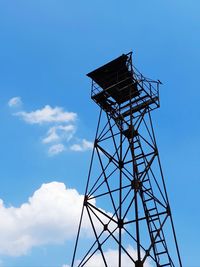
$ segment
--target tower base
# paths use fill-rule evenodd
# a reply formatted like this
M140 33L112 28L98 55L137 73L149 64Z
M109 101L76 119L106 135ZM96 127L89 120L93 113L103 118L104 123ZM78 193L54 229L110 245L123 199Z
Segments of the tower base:
M142 262L138 260L138 261L135 262L135 267L143 267L143 262Z

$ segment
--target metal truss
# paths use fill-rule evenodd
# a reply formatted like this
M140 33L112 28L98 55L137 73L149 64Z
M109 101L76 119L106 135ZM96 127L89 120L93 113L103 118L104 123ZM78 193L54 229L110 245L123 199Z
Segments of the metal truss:
M81 267L82 266L91 267L96 257L101 260L101 266L111 266L108 250L116 251L115 266L122 267L133 266L138 267L157 266L182 267L172 216L162 170L151 117L151 111L159 106L159 86L160 82L147 79L132 66L132 54L130 53L124 58L116 60L124 60L126 67L117 68L121 63L114 61L105 66L110 72L109 77L103 77L107 82L104 88L101 81L96 79L101 88L95 82L95 78L105 70L104 66L96 73L91 74L93 80L92 89L92 98L101 108L94 145L83 205L74 252L71 266ZM91 231L86 243L78 250L81 232L86 224L90 225ZM113 71L117 70L117 79L113 79ZM128 85L124 80L129 79Z

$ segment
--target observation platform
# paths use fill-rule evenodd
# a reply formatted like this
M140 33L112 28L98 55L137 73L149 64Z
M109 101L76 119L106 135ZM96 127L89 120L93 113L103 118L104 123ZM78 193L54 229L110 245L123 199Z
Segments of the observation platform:
M119 118L119 115L126 117L131 114L136 113L143 109L151 107L152 110L159 106L159 94L158 88L159 82L157 81L147 80L132 64L132 53L127 53L129 54L124 54L117 58L91 72L86 75L92 79L92 87L91 98L103 109L107 112L114 114ZM158 85L155 87L154 85Z

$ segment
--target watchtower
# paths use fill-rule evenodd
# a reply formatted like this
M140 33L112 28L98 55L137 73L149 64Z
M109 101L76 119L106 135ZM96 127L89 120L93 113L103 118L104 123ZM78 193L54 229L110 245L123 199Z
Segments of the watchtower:
M160 106L159 99L159 88L160 82L145 78L132 64L132 52L121 56L86 75L92 79L92 86L91 97L100 108L100 113L86 188L84 200L73 257L71 266L101 267L126 267L130 266L141 267L154 266L182 267L173 221L162 170L151 117L151 112ZM91 234L83 245L79 242L84 225L91 225Z

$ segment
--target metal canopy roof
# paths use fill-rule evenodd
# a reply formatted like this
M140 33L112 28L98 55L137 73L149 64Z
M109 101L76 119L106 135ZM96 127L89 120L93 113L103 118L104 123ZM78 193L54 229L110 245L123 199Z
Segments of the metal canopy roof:
M129 71L126 63L127 63L128 56L123 54L123 55L113 60L97 69L87 74L87 76L91 78L94 81L103 89L105 89L109 87L123 79L130 77L131 75L130 71Z

